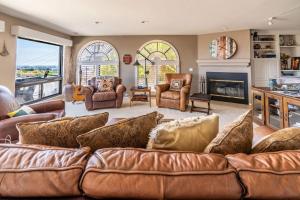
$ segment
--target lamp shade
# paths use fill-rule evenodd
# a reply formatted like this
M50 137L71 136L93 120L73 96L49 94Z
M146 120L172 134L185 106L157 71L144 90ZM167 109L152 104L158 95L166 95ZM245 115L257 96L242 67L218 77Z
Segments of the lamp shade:
M136 60L133 65L134 66L140 66L141 65L138 60Z

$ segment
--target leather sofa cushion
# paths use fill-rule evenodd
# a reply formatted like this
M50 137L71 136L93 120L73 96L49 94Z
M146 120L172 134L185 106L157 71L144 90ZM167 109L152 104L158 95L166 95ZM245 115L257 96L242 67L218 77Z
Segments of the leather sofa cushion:
M230 124L224 127L224 128L210 143L205 149L204 152L207 153L217 153L225 155L229 154L242 153L249 153L251 152L253 136L253 127L252 112L250 109L249 111L240 116L240 117Z
M0 193L0 197L52 197L77 196L81 194L81 193L78 187L78 183L85 168L90 149L89 148L75 149L70 149L54 147L31 145L22 145L2 144L0 147L0 180L1 178Z
M111 91L107 92L97 92L93 94L92 99L94 101L108 101L115 100L116 98L116 92L114 91Z
M202 152L209 143L217 134L219 130L219 117L216 115L211 115L206 117L195 117L187 118L180 120L176 120L166 123L161 124L151 131L150 137L147 148L151 149L157 149L172 150L187 151Z
M294 127L289 127L291 128L287 128L279 130L265 137L258 143L253 147L251 153L270 152L288 150L295 150L300 149L300 128Z
M166 99L179 100L180 98L180 92L178 91L166 91L161 93L161 98Z
M122 120L111 125L98 128L91 131L87 133L81 135L76 138L81 147L89 146L94 151L101 148L120 147L127 147L146 148L149 137L150 132L157 124L157 111L144 115L127 119Z
M17 127L19 131L19 139L21 144L37 144L44 145L66 147L71 148L80 147L76 140L77 136L85 133L105 125L108 120L108 115L110 115L106 112L93 115L82 116L78 117L67 117L53 120L49 121L31 122L25 123L18 123Z
M263 153L247 155L245 154L228 155L225 157L229 160L230 165L237 169L240 179L242 183L247 190L246 196L244 197L251 199L299 199L300 195L300 153L299 149L294 151L287 151L268 153Z
M194 153L139 149L129 148L115 148L111 149L99 149L90 157L85 171L80 182L80 186L87 196L98 198L124 198L133 199L137 198L142 199L241 199L241 189L234 169L228 167L227 161L222 155L212 154L200 154Z

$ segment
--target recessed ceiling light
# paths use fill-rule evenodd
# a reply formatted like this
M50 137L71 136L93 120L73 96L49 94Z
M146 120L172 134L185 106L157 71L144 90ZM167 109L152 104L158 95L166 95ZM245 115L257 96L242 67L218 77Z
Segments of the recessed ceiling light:
M149 23L149 21L145 20L141 21L142 24Z

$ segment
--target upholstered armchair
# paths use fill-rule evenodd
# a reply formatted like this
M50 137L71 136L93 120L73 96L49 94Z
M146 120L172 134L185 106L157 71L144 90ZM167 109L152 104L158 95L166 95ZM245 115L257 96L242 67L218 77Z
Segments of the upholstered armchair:
M87 110L93 110L103 108L120 108L123 102L123 97L125 90L126 92L126 88L122 83L122 79L118 78L119 77L114 77L114 86L113 91L101 92L98 91L98 81L96 77L95 77L88 81L88 86L84 86L81 91L85 96L85 105Z
M20 122L26 122L45 121L52 120L52 119L64 116L65 112L65 102L62 100L56 100L39 103L29 105L37 114L33 114L15 117L9 118L7 115L7 113L17 110L20 106L17 102L14 96L9 89L3 86L0 86L0 143L4 143L8 136L12 143L18 142L18 131L15 125Z
M156 102L158 107L162 107L169 108L177 109L181 111L185 111L188 105L189 101L189 97L192 80L192 74L182 73L176 74L174 73L170 74L172 73L168 74L165 74L166 78L166 83L164 84L160 84L156 86ZM183 87L178 91L169 90L170 88L170 84L172 79L181 80L183 80Z

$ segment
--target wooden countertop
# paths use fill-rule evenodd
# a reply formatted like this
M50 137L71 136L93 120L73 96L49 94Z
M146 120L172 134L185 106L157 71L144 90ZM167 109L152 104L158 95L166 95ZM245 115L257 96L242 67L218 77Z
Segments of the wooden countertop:
M258 87L252 86L252 89L257 90L263 92L269 93L280 96L291 98L295 99L300 100L300 97L287 94L281 93L276 91L272 91L269 87Z

